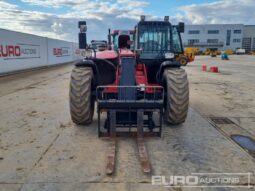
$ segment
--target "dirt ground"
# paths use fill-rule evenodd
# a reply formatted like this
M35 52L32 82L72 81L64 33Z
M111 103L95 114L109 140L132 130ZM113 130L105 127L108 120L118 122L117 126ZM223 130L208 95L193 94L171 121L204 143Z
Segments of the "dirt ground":
M255 69L254 64L255 57L249 56L231 56L229 61L222 61L218 58L198 57L195 62L191 63L185 68L188 73L190 84L190 107L187 120L184 124L177 126L168 126L164 124L162 138L146 138L146 144L153 171L150 176L142 173L140 167L135 140L130 138L118 139L116 173L112 176L105 175L105 153L109 142L105 139L98 139L97 134L97 125L96 114L92 124L88 126L77 126L72 123L70 118L68 100L69 78L72 65L68 65L47 69L8 76L0 78L0 191L36 191L103 190L192 190L253 190L242 187L247 185L247 179L243 177L238 185L240 188L167 188L163 186L156 186L151 183L151 175L159 175L165 176L178 175L190 175L194 173L251 173L251 184L255 185L254 175L255 171L255 160L245 151L207 121L208 117L227 117L232 120L245 131L254 137L255 133L254 125L255 121L254 78ZM219 66L220 73L216 74L201 71L202 64Z
M191 101L190 106L204 116L225 117L231 118L236 123L249 131L255 137L255 61L255 56L239 55L231 55L229 61L222 61L219 56L216 58L212 58L204 56L197 57L196 61L190 64L185 68L188 73L190 82L190 97ZM218 66L220 73L201 72L202 64L206 64L208 69L211 66Z

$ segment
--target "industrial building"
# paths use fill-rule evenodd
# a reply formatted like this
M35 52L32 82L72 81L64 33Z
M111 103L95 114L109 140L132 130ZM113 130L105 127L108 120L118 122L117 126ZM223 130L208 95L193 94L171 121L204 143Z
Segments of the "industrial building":
M245 52L255 51L255 25L245 25L244 28L243 36L242 47L243 48L247 51Z
M208 48L214 48L220 50L225 50L230 49L235 51L237 49L242 48L246 50L246 52L255 51L255 25L231 24L211 24L209 25L186 25L185 30L186 31L182 34L182 38L184 47L196 47L203 51Z

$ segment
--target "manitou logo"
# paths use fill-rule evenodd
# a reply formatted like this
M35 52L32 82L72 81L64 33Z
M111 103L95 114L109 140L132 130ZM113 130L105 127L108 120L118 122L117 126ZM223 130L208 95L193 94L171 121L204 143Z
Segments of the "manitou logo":
M0 57L5 57L3 58L10 57L20 57L21 55L21 50L20 46L16 45L0 45Z
M0 44L0 58L5 59L3 60L18 59L27 59L36 58L40 58L40 45L29 44L25 44L17 43L16 45L8 44Z
M61 48L53 48L53 55L57 57L70 56L69 53L69 47L63 47Z

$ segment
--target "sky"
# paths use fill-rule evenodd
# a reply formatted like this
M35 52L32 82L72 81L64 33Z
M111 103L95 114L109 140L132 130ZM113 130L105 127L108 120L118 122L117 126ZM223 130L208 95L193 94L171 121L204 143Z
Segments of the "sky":
M77 42L79 30L77 24L79 20L87 20L88 36L89 40L106 40L108 28L115 29L133 29L136 23L139 21L140 15L146 15L146 19L158 20L162 20L165 15L170 16L170 22L176 24L179 22L184 22L187 24L255 24L255 0L0 0L0 28L8 29L42 36L70 41Z

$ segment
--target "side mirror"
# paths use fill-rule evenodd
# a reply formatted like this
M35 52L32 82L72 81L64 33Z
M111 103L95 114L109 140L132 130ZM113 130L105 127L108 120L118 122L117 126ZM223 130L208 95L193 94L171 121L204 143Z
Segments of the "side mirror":
M142 52L142 49L136 49L135 52L136 52L138 56L140 56Z
M87 45L87 41L86 32L87 30L86 21L79 21L78 24L78 28L80 29L79 38L79 48L82 49L86 49Z
M180 33L184 33L185 29L185 24L183 22L179 22L178 27L178 29Z
M82 49L86 49L87 47L87 42L86 33L79 33L79 48Z

